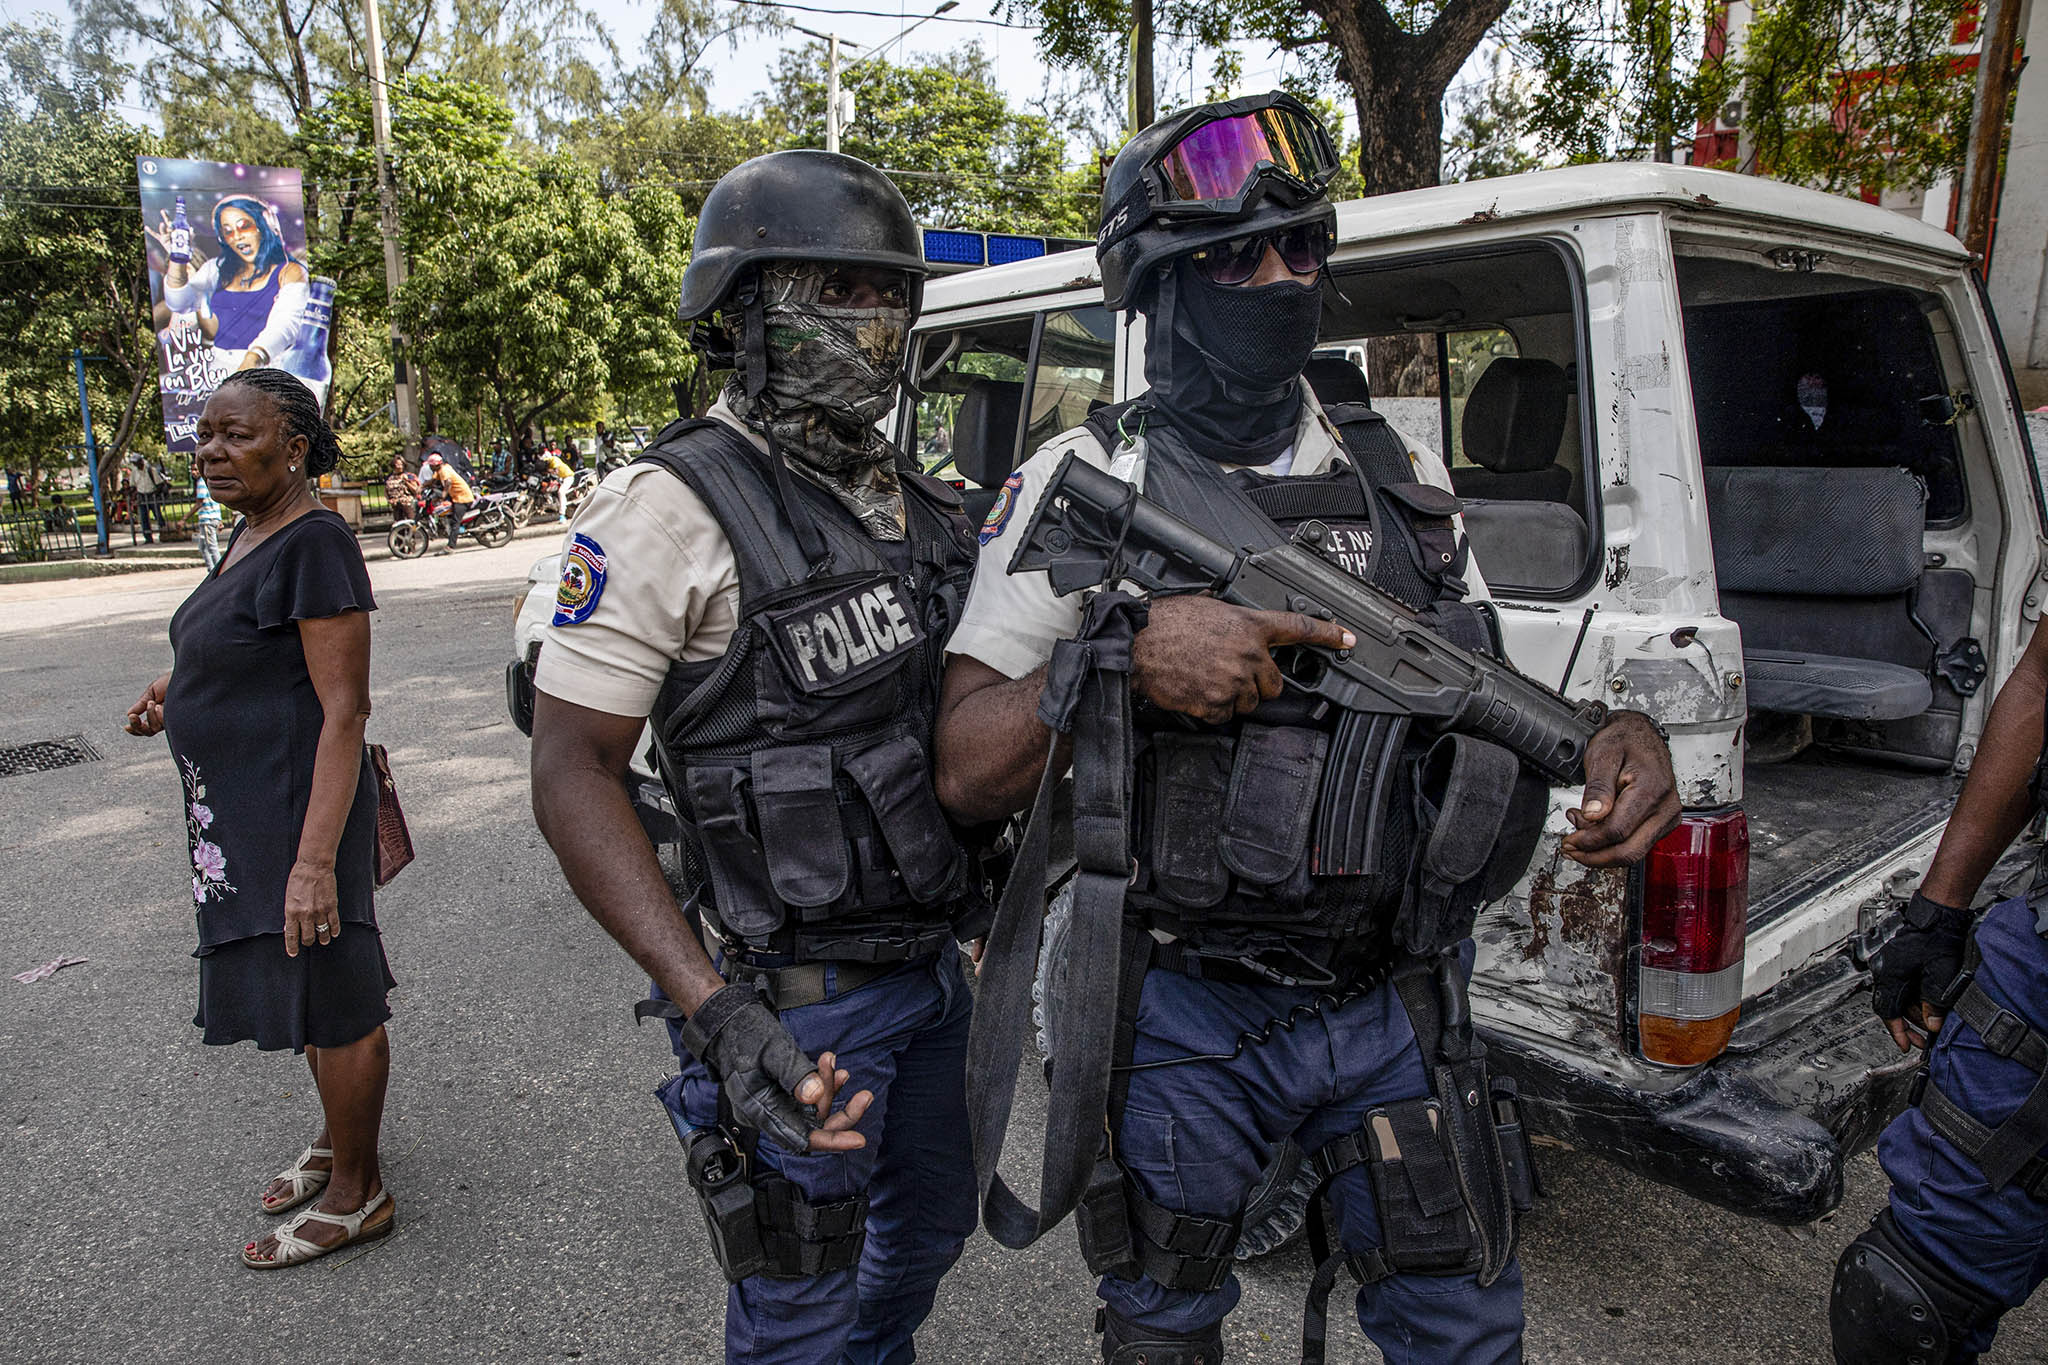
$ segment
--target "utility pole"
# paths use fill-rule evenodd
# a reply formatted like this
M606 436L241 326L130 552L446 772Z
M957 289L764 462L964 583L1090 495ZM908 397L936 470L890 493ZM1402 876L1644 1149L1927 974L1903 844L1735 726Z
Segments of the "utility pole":
M852 95L841 89L842 75L853 67L879 56L889 47L900 41L921 24L957 8L959 0L946 0L936 10L915 20L890 39L842 69L840 58L841 47L858 50L859 45L841 38L835 33L823 33L798 25L788 25L795 31L827 43L827 84L825 117L826 151L839 152L842 128L852 115Z
M1154 78L1154 8L1152 0L1134 0L1131 72L1131 117L1133 134L1156 122Z
M396 307L399 291L406 278L406 266L400 242L396 195L391 172L391 133L382 48L379 0L363 0L366 26L365 44L372 98L373 127L380 205L380 212L394 370L395 410L406 457L416 462L419 449L418 411L415 389L410 376L406 338L397 321Z
M837 153L840 149L840 39L835 33L828 38L828 84L826 118L826 151Z
M110 557L108 520L105 509L101 476L89 405L82 347L74 347L73 354L76 381L80 402L89 486L92 496L96 526L95 557Z
M1988 274L1992 223L1995 216L2008 109L2013 85L2013 64L2023 0L1988 0L1988 13L1983 16L1975 98L1966 156L1962 210L1963 241L1984 273Z

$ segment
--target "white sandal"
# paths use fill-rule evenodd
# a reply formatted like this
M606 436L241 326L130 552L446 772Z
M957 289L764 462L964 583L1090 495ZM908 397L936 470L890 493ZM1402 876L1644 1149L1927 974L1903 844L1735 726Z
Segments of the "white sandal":
M331 1179L331 1169L308 1169L306 1163L313 1158L333 1158L332 1148L308 1146L291 1166L280 1173L270 1182L288 1181L292 1184L289 1196L275 1203L268 1202L259 1194L259 1206L262 1212L274 1215L283 1213L302 1204L323 1191Z
M282 1268L319 1258L353 1244L383 1237L392 1231L396 1223L395 1206L386 1190L381 1191L353 1214L331 1214L315 1208L303 1211L274 1231L277 1254L274 1259L258 1259L251 1254L257 1243L251 1242L241 1251L244 1264L254 1269ZM332 1245L321 1245L296 1236L296 1230L311 1221L323 1222L344 1228L344 1236ZM373 1227L365 1229L364 1224L369 1217L387 1204L391 1205L391 1214Z

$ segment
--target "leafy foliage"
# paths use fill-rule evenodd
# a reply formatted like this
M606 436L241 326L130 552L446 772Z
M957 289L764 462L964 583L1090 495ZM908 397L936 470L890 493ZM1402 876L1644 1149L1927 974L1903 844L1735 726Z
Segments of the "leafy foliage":
M154 345L140 216L131 190L136 156L153 148L145 134L123 122L113 110L127 72L102 48L81 44L67 53L53 25L0 25L0 187L0 261L5 261L8 287L0 292L0 457L36 468L80 440L78 399L71 350L78 346L97 357L88 364L88 388L103 469L116 465L138 429L153 430L142 400L154 397Z
M969 43L938 59L901 67L877 61L859 64L842 76L842 86L854 94L855 116L841 132L841 149L889 171L922 221L960 226L1092 236L1098 204L1093 171L1066 172L1064 139L1044 115L1015 112L995 83L992 63L979 44ZM775 106L789 122L788 145L824 145L825 65L820 46L785 52L775 78Z

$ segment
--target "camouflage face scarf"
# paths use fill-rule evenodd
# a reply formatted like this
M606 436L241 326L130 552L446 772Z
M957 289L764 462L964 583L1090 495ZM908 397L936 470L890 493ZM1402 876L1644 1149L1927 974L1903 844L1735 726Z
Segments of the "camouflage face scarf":
M802 263L767 266L762 274L767 370L767 386L758 398L750 398L737 375L726 391L727 404L744 423L769 435L795 470L826 490L852 512L872 539L903 540L905 517L894 452L872 425L893 407L911 318L907 308L833 308L817 301L830 271L825 265Z

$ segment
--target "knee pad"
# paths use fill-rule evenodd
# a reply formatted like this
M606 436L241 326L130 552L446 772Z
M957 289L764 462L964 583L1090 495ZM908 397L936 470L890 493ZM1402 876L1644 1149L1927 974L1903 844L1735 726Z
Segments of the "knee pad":
M1836 1269L1828 1312L1836 1365L1944 1365L1955 1358L1966 1334L1998 1318L2003 1308L1907 1243L1887 1209L1844 1250Z
M1097 1325L1102 1335L1102 1348L1104 1365L1220 1365L1224 1358L1221 1322L1193 1335L1176 1335L1139 1327L1104 1307L1098 1310Z

